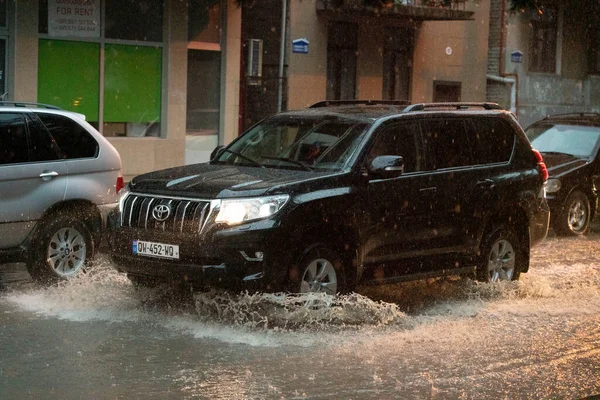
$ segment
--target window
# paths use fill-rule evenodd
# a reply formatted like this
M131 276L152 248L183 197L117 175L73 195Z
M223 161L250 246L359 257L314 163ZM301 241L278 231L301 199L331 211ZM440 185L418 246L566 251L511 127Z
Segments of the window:
M96 141L84 128L74 121L64 116L58 115L39 113L38 115L56 142L61 151L64 155L66 159L90 158L98 156L99 147Z
M162 29L163 11L162 0L146 0L142 1L136 0L106 1L105 11L106 15L105 37L109 39L115 39L141 41L162 42Z
M472 128L474 132L471 136L471 141L474 150L475 164L485 164L505 162L509 161L514 146L515 138L514 131L511 127L508 122L498 118L487 118L483 117L472 120Z
M330 22L328 33L327 68L327 99L332 100L349 100L355 98L356 80L356 55L358 44L358 25L351 23Z
M378 156L389 155L401 156L404 161L404 172L407 173L421 171L423 165L419 128L418 123L400 123L384 128L380 133L376 133L375 139L367 157L368 163Z
M57 160L63 158L55 141L45 128L43 124L35 114L27 114L27 124L29 129L30 145L30 161L48 161Z
M529 72L556 73L557 34L558 30L558 8L554 5L544 5L539 7L539 11L536 12L531 19L531 34Z
M465 122L461 119L440 119L428 121L427 126L428 127L424 138L427 157L427 166L429 170L458 167L463 166L473 165L472 153L468 135L466 129Z
M55 105L64 109L84 114L88 122L106 136L160 136L162 80L163 1L159 0L106 0L81 3L75 2L61 2L57 8L57 0L40 0L39 7L38 101ZM73 15L69 19L63 15Z
M29 161L27 137L23 116L19 114L10 114L0 113L0 165L7 164L23 163Z

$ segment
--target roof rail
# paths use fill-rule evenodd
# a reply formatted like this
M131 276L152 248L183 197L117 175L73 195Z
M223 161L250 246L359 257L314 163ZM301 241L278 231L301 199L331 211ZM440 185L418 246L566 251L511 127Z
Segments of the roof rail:
M42 103L29 102L11 101L0 101L0 106L26 107L34 107L50 109L57 110L63 110L59 107Z
M557 114L551 115L547 115L544 119L562 118L575 117L593 117L600 118L600 113L588 112L574 112L572 113Z
M404 106L410 105L410 102L402 100L323 100L325 101L320 101L311 105L307 108L319 108L340 106L347 105L363 105L367 106L378 105Z
M439 103L420 103L411 105L405 108L404 112L418 111L422 111L430 109L448 108L458 110L466 110L466 109L479 107L488 110L502 110L503 108L496 103L484 102L443 102Z

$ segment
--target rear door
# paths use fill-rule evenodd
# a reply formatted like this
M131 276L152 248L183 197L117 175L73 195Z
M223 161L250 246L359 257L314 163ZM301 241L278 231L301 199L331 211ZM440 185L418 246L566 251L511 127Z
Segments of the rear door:
M21 244L47 209L58 202L63 200L67 185L67 169L57 146L39 120L33 114L17 113L0 113L0 248L11 248Z
M503 200L505 185L510 183L509 164L515 139L514 133L508 124L500 118L492 116L470 116L466 118L451 116L427 121L425 137L427 160L427 168L432 171L432 186L436 187L436 193L430 221L435 233L432 243L432 248L446 259L450 256L449 262L439 263L438 268L457 267L464 266L465 258L474 256L477 250L478 236L489 213L497 209Z

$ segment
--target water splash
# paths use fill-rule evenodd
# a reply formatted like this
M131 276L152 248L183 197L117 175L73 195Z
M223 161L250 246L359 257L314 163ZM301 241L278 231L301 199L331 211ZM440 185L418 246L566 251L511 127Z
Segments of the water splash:
M204 319L215 319L225 323L251 328L282 330L329 330L354 328L367 326L371 327L390 326L410 326L409 320L396 304L372 300L365 296L355 293L347 295L333 296L322 293L292 294L278 293L273 294L261 293L243 293L239 295L234 295L229 293L209 292L196 295L195 300L198 313Z

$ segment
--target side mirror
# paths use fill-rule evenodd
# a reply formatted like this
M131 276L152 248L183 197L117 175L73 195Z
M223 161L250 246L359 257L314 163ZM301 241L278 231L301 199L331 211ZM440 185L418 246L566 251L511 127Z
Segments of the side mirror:
M404 161L401 156L383 155L384 156L379 156L372 160L369 169L369 174L377 179L384 179L398 177L404 173Z
M216 158L222 154L222 150L226 147L222 145L218 145L211 153L210 157L210 161L214 160Z

